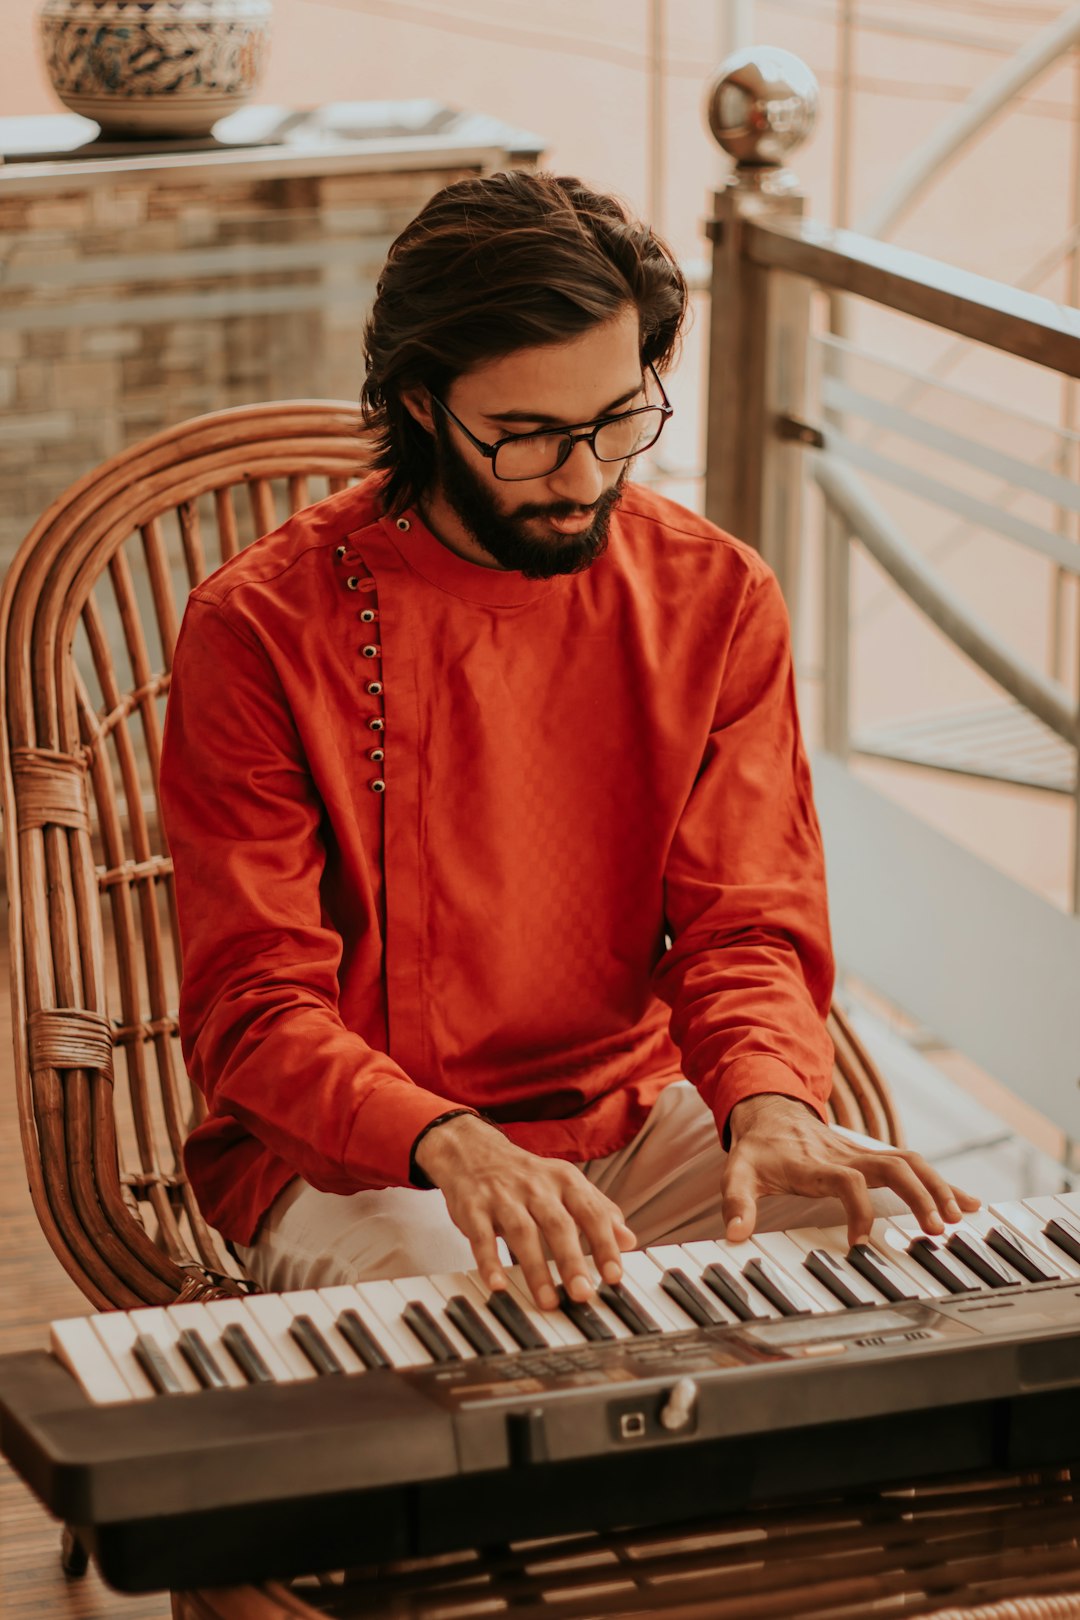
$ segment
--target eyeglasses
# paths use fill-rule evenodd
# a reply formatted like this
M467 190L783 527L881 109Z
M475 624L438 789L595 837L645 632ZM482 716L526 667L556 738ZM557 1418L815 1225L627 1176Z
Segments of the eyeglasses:
M457 426L477 451L491 461L493 476L502 481L523 481L547 475L559 469L567 460L579 439L588 442L596 459L606 463L623 461L651 447L657 440L673 409L655 369L650 362L648 369L660 391L662 404L645 406L583 424L571 424L534 433L508 435L492 443L486 443L475 436L438 396L431 394L432 400Z

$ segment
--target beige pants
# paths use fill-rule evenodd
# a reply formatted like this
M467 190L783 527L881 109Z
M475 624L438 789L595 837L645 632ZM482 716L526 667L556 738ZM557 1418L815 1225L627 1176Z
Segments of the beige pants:
M363 1191L347 1196L321 1193L297 1177L282 1190L267 1213L251 1246L235 1246L246 1272L264 1289L276 1292L377 1278L430 1274L472 1269L475 1263L469 1243L451 1222L441 1192L402 1188ZM712 1115L690 1082L679 1080L664 1089L638 1136L616 1154L581 1165L588 1179L619 1206L640 1246L718 1237L723 1232L722 1197L726 1159ZM782 1195L759 1200L758 1230L846 1224L846 1217L838 1200ZM876 1212L899 1213L905 1207L890 1191L876 1190L871 1195ZM873 1146L868 1138L842 1133Z

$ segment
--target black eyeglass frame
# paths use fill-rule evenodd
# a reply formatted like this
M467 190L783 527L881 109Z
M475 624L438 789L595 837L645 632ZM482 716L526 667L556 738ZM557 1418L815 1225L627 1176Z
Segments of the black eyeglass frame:
M630 459L641 451L634 451L625 456L605 458L598 455L595 445L596 434L609 423L623 421L647 411L661 410L662 417L656 436L643 450L656 443L674 409L669 400L661 379L650 361L647 366L660 391L662 404L638 407L628 411L612 413L590 422L543 429L528 433L508 434L490 444L478 438L437 395L430 391L430 397L458 427L477 451L492 462L493 475L503 482L523 482L539 477L546 477L559 470L569 458L577 442L584 440L588 442L595 458L599 463L609 465ZM501 478L495 466L497 452L505 445L523 440L549 437L566 439L565 451L552 467L543 473L513 478Z

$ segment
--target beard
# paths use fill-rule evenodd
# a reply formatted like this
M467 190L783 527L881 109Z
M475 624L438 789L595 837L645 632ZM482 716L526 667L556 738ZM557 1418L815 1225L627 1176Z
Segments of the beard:
M603 555L607 547L611 518L622 495L629 471L629 460L624 465L615 484L603 493L589 510L594 514L593 523L580 534L564 535L551 530L548 538L537 539L527 531L529 519L562 518L581 514L582 508L574 503L524 504L508 514L500 511L488 487L472 469L451 438L448 425L436 416L434 422L436 476L441 494L480 546L503 568L537 580L584 571Z

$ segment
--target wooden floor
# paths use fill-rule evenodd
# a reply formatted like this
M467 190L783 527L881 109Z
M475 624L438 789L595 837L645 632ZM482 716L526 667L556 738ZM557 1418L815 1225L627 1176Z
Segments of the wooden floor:
M91 1308L54 1257L39 1228L26 1183L20 1144L12 1073L7 949L0 956L0 1235L0 1353L45 1347L49 1320L87 1312ZM172 1611L169 1596L121 1597L105 1586L93 1570L80 1580L66 1579L59 1565L60 1527L49 1518L4 1461L0 1458L0 1613L4 1620L64 1620L167 1620Z

